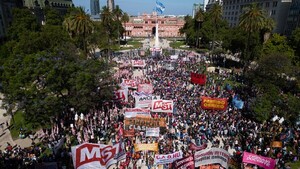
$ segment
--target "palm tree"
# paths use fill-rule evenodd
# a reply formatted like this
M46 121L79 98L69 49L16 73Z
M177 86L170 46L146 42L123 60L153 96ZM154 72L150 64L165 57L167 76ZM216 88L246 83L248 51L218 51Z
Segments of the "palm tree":
M249 53L250 47L250 42L251 34L252 34L259 31L264 27L266 18L263 11L258 7L258 5L253 3L248 7L246 7L243 13L240 17L239 21L239 25L246 33L247 31L247 41L245 51L245 55L247 59L250 59Z
M125 12L124 12L122 16L121 20L124 24L125 30L125 44L126 42L126 35L127 37L126 30L126 23L129 22L129 18L130 19L128 14Z
M275 26L275 22L272 18L268 17L270 18L266 18L264 22L263 29L262 27L263 40L264 44L270 37L271 33L273 30Z
M118 31L117 29L118 33L118 43L120 48L120 24L122 23L120 23L122 15L123 15L123 11L120 9L119 5L115 5L117 6L113 9L114 18L116 22L117 20L117 24L118 28L117 26Z
M196 14L195 17L196 22L197 20L198 25L197 30L197 34L196 47L199 47L199 43L200 45L199 40L199 29L201 29L201 24L203 23L204 19L204 13L202 9L199 9Z
M212 7L210 11L209 9L209 17L211 18L214 29L213 31L212 48L213 51L215 46L216 33L217 33L220 26L220 25L222 18L222 9L221 5L218 4L218 3L214 3Z
M105 32L108 36L107 40L107 44L108 48L112 47L111 46L113 30L113 23L114 19L113 14L108 7L104 6L101 11L101 23L103 27ZM110 50L111 49L107 49L107 56L110 56Z
M86 58L88 53L87 47L87 44L86 39L89 34L91 34L94 28L94 24L89 15L85 13L84 9L81 7L79 7L71 13L69 17L68 17L64 20L63 24L71 36L71 37L78 36L82 41L84 54Z

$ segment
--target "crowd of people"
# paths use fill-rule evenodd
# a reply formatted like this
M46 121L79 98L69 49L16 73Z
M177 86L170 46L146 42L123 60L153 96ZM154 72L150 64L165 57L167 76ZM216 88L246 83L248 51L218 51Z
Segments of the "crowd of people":
M159 154L169 154L181 150L185 157L193 153L188 146L191 142L197 146L206 145L225 149L232 155L232 159L239 165L235 168L248 167L257 169L257 166L242 164L242 155L244 151L276 159L278 169L290 168L286 163L298 161L300 156L300 127L282 124L279 129L273 125L271 120L263 123L259 123L252 119L244 116L242 110L235 107L231 102L234 96L239 95L247 107L247 96L233 86L229 88L226 83L228 79L235 79L236 75L234 72L227 70L211 72L206 71L209 64L210 59L207 55L180 51L177 59L172 59L168 56L140 58L137 51L125 53L119 56L117 60L120 65L115 76L120 83L124 79L132 79L140 83L151 83L154 90L152 94L158 96L164 100L174 100L174 113L150 113L155 118L163 118L167 119L167 124L161 131L159 137L146 137L144 130L136 131L133 138L124 137L119 132L124 123L124 111L126 107L131 108L135 107L134 93L136 89L129 89L127 102L119 100L113 100L104 104L101 110L93 110L89 112L77 113L74 109L52 118L53 125L51 129L44 129L34 135L32 147L22 149L18 146L7 145L6 150L0 153L0 166L12 168L29 168L40 162L59 162L58 168L72 168L71 146L87 142L93 143L114 144L121 140L125 143L129 163L119 168L137 168L145 165L150 167L154 166L154 152L134 152L134 143L159 143ZM227 98L229 103L226 110L222 111L201 109L201 96L217 98ZM199 85L191 83L190 72L202 73L206 74L207 80L205 85ZM146 59L146 67L142 69L130 67L129 60ZM283 141L282 147L275 148L270 145L275 140ZM163 166L165 168L172 168L172 164ZM46 149L52 150L49 154L44 153ZM165 65L171 65L172 69L168 69ZM139 71L138 76L133 71ZM37 145L34 140L39 140Z

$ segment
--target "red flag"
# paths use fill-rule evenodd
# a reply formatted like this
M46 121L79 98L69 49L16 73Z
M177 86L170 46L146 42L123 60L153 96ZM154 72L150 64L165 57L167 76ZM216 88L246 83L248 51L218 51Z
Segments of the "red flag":
M178 169L184 168L187 169L195 169L194 158L191 154L190 156L185 157L179 160L175 161L175 168Z
M195 84L205 85L206 81L206 75L204 74L199 74L191 72L191 82Z

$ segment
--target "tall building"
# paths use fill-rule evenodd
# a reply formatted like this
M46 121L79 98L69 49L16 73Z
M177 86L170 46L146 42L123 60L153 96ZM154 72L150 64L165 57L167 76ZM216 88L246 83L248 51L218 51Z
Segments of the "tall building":
M100 13L100 7L99 0L90 0L90 3L91 15L99 15Z
M0 0L0 41L2 41L5 37L7 32L7 28L9 27L11 23L13 18L12 17L12 9L15 7L21 7L22 5L22 1L20 0Z
M202 3L194 3L193 6L192 17L194 18L196 14L200 9L204 11L204 4Z
M273 32L282 34L284 31L286 23L286 21L288 13L292 0L223 0L223 18L228 22L230 26L235 27L233 26L238 26L239 20L240 15L243 13L243 8L253 3L257 3L261 9L262 8L267 14L267 15L274 19L275 23L276 23L275 28Z
M295 29L300 26L300 1L298 0L293 0L288 13L286 25L284 33L285 35L290 36Z
M205 7L205 10L208 11L211 9L212 5L217 4L222 5L222 1L224 0L208 0L208 1Z
M30 8L30 9L39 8L43 9L44 8L47 6L48 6L57 10L62 14L64 14L66 13L68 8L73 6L73 4L72 0L23 0L24 2L24 6Z
M115 7L115 5L114 0L107 0L107 6L111 12L112 11L113 11Z

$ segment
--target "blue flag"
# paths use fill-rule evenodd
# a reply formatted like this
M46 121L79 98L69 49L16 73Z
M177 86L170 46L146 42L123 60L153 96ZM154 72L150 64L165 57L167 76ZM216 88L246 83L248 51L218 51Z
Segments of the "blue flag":
M232 98L232 102L233 106L237 108L238 109L243 109L244 105L244 102L240 99L239 99L238 95L235 95L233 99Z
M161 2L157 1L156 2L156 11L160 13L161 15L165 9L165 7Z

